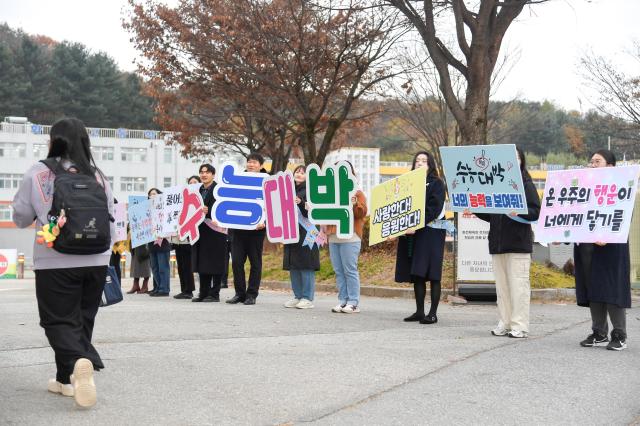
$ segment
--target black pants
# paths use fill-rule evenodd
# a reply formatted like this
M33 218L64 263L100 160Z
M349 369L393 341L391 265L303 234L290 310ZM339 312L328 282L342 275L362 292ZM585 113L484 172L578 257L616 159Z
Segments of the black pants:
M229 260L231 253L231 241L227 240L226 243L225 265L224 273L222 275L221 280L222 284L226 285L228 282Z
M70 383L70 379L76 359L87 358L93 363L95 369L104 368L101 358L91 343L95 317L97 313L104 286L107 270L107 266L88 267L40 270L35 270L36 282L36 294L40 319L40 325L45 329L45 333L54 352L57 369L56 380L64 384Z
M220 293L221 283L221 275L219 274L213 275L209 274L205 274L199 273L199 297L203 298L208 296L212 296L218 298Z
M247 296L257 298L261 279L263 242L265 234L261 233L252 234L246 233L234 233L231 246L232 265L234 281L235 294L244 300ZM248 257L250 264L250 269L248 289L246 283L244 265Z
M195 289L195 285L191 261L191 246L188 244L176 244L174 247L181 289L181 293L192 293Z
M121 255L117 253L113 252L111 254L110 261L109 265L114 267L120 283L122 281L121 267L120 265Z

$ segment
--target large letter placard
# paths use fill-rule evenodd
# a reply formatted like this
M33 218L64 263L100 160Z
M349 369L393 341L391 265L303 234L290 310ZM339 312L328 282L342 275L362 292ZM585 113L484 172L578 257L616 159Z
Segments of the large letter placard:
M640 173L640 166L630 166L580 169L548 172L541 211L535 232L535 238L537 242L620 243L627 242Z
M341 161L335 165L327 167L322 171L317 164L310 164L307 168L307 192L309 208L308 217L312 223L323 225L337 225L337 238L348 239L352 237L354 230L354 222L351 199L356 195L356 181L347 162Z
M267 216L266 225L267 237L270 242L275 243L277 242L285 244L297 243L299 239L297 207L295 203L296 192L292 173L289 170L284 172L279 172L274 176L270 176L264 179L263 186L266 212Z
M452 211L462 212L467 209L472 212L491 213L509 213L514 211L518 213L528 213L524 188L515 146L511 144L485 145L450 147L440 147L442 159Z
M204 203L198 189L192 185L183 188L182 196L183 203L178 222L178 236L180 240L184 240L188 237L191 245L194 245L198 241L200 236L199 231L199 226L205 219L205 214L203 210Z
M263 211L264 207L263 191L262 187L263 181L268 175L264 173L256 173L239 171L233 163L225 163L222 167L222 171L217 177L217 184L214 190L214 196L216 200L213 206L213 213L212 218L221 226L226 228L252 230L256 228L264 219Z

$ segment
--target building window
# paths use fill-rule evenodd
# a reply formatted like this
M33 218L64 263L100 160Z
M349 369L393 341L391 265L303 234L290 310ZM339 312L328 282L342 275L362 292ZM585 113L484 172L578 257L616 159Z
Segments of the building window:
M121 182L120 187L122 192L145 192L147 185L147 179L144 177L120 177Z
M114 177L112 176L106 176L107 179L109 183L109 185L113 190L114 186Z
M12 209L10 205L0 205L0 222L11 222L12 220Z
M172 186L172 178L170 177L164 177L164 188L167 188Z
M147 148L121 148L121 160L128 162L146 162L147 156Z
M165 147L164 150L164 163L171 164L172 162L173 156L173 152L172 148L169 147Z
M44 159L47 157L48 153L48 144L38 144L34 143L33 146L33 157L36 159Z
M23 176L22 174L0 174L0 189L18 189L22 180Z
M114 161L114 147L98 146L92 146L92 155L94 156L94 160L99 161Z
M26 155L26 144L20 143L0 143L0 157L7 158L24 158Z

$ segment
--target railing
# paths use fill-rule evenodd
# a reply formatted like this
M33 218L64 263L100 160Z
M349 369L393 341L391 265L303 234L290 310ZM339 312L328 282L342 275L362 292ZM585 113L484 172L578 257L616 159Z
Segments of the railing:
M412 166L410 162L402 162L384 161L380 161L379 164L382 167L404 167L408 168Z
M98 128L88 127L87 130L91 137L111 138L122 139L165 139L173 136L173 132L165 132L154 130L137 130L121 128L116 129L104 128ZM29 123L23 124L0 122L0 132L24 134L49 135L52 126Z

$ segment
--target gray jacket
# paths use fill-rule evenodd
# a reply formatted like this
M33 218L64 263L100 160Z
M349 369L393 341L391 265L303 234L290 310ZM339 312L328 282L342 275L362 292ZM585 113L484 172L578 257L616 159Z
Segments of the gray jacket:
M52 205L55 175L43 163L37 162L25 173L20 187L12 202L13 212L13 221L19 228L26 228L36 222L36 232L42 229L43 224L48 223L47 217ZM34 250L33 261L35 270L82 267L93 266L103 266L109 264L111 250L95 255L74 255L60 253L53 249L36 243L34 234ZM109 205L109 211L112 217L114 214L114 207L112 191L108 181L104 179L105 190ZM111 222L111 232L112 240L115 235L115 224ZM97 180L102 183L102 178Z

